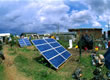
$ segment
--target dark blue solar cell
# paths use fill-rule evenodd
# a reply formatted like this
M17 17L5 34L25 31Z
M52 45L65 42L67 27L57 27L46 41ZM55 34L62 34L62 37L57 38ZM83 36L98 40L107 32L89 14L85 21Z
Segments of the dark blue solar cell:
M41 52L52 48L50 45L47 44L38 46L37 47Z
M24 40L27 46L31 46L31 45L30 41L26 38Z
M48 59L49 59L57 55L58 53L54 50L49 50L51 51L44 52L43 55Z
M67 51L61 54L61 55L67 59L72 55Z
M61 45L60 44L56 42L55 43L51 43L49 44L53 47L57 47Z
M55 40L50 38L48 39L44 39L48 42L55 42Z
M60 53L64 51L65 49L62 47L57 48L55 49Z
M32 42L36 45L47 43L43 40L32 40Z
M60 55L50 60L51 63L57 68L66 60L61 56Z

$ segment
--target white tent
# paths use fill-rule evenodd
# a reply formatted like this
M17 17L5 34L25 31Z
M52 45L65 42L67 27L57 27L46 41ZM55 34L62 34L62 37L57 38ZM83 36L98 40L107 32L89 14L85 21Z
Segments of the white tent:
M0 33L0 37L10 37L10 33Z

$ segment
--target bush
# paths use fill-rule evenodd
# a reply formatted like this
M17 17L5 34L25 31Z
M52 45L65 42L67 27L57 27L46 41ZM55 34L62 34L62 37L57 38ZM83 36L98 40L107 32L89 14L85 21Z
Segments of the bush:
M74 47L79 44L77 42L73 42L73 47Z
M9 42L11 47L15 45L18 45L18 38L13 36L14 35L9 36L11 37L11 41Z
M59 40L58 41L63 47L67 49L69 47L69 43L67 41Z
M11 48L15 43L14 40L14 36L12 35L10 36L12 40L11 39L10 44Z

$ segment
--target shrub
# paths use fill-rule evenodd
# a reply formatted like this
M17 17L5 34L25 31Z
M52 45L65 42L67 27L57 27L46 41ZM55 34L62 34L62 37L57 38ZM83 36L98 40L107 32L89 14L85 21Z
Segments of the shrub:
M10 35L11 39L10 44L11 48L15 43L14 40L14 36L12 35Z
M58 41L64 48L68 48L69 44L67 41L59 40Z

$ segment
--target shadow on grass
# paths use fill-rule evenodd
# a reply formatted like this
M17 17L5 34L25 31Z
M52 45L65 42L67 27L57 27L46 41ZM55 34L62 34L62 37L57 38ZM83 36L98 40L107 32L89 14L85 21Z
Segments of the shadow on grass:
M39 63L44 65L45 66L54 70L57 70L46 60L43 56L39 56L39 57L34 58L35 61Z

